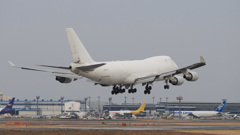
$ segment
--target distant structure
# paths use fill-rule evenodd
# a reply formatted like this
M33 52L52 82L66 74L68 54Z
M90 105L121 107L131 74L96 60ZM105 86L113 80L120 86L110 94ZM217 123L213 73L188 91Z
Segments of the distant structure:
M0 92L0 100L4 99L3 98L3 94L4 93Z
M4 96L2 91L1 93L0 91L0 100L3 101L7 101L11 99L13 97L9 96Z

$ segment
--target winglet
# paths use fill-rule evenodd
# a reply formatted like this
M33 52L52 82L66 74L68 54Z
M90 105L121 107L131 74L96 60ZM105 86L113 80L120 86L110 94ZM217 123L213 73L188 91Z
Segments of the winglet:
M201 55L200 57L200 62L206 64L206 63L203 57Z
M9 63L11 67L16 67L16 65L10 61L7 62Z

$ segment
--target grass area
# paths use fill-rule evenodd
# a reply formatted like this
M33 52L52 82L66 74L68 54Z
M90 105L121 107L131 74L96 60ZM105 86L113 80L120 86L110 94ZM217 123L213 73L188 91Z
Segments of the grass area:
M177 132L186 133L192 133L195 134L193 133L207 134L222 135L239 135L240 134L240 130L181 130Z
M36 130L18 130L14 129L16 130L10 130L2 131L1 130L0 135L46 135L44 134L49 135L159 135L157 134L162 135L204 135L201 133L188 133L176 131L155 131L149 130L143 131L129 130L125 131L127 130L79 130L75 129L71 130L70 129L64 130L65 129L55 130L42 130L44 131Z

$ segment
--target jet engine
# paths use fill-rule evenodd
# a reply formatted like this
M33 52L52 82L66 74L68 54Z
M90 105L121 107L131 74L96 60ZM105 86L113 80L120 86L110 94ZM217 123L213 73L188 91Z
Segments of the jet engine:
M60 82L61 83L69 83L73 80L70 78L62 77L56 76L56 80Z
M184 79L180 76L176 76L172 77L169 81L172 85L182 85L184 81Z
M198 80L198 74L197 73L192 71L188 71L183 77L188 81L194 81Z

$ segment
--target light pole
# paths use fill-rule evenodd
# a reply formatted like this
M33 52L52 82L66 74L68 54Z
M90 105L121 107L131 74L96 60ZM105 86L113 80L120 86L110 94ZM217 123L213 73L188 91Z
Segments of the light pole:
M101 111L100 106L100 96L98 96L98 103L99 115Z
M40 96L36 96L37 102L37 117L39 115L38 102L38 101L40 98Z
M134 103L134 97L132 99L133 101L133 105Z
M183 100L183 97L182 96L178 96L177 99L178 101L179 99L179 121L181 118L181 100Z
M87 112L87 99L89 98L85 98L85 112Z
M63 103L64 97L61 97L61 114L63 114Z
M123 97L125 98L125 111L126 109L126 101L127 97Z
M91 97L89 95L88 99L89 97L89 108L91 112L90 101Z
M160 99L159 106L161 103L161 98L162 100L161 96Z
M156 97L152 97L153 99L153 106L154 104L154 98Z
M168 110L168 97L166 97L166 107Z
M125 103L126 106L126 101L127 97L123 97L125 98L124 104Z
M111 103L112 97L109 97L109 112L111 109Z

